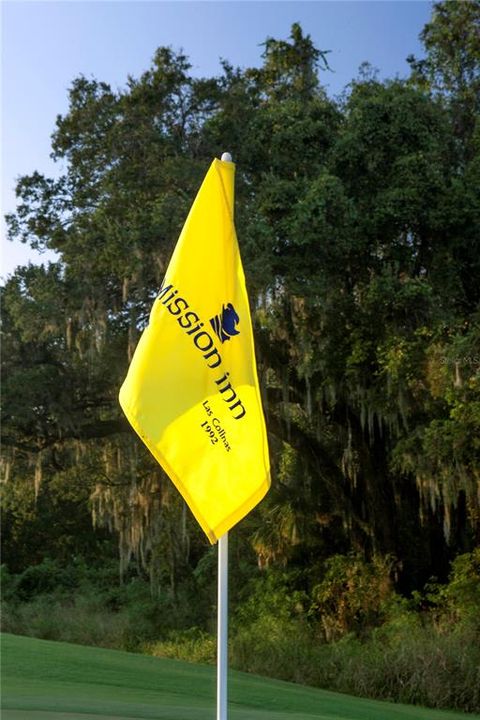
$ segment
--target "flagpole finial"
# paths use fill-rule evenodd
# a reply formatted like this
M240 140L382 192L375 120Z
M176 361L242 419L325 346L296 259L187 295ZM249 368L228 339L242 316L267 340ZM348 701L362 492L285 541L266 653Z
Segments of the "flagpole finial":
M221 157L221 160L225 162L232 162L232 157L230 153L228 152L224 152Z

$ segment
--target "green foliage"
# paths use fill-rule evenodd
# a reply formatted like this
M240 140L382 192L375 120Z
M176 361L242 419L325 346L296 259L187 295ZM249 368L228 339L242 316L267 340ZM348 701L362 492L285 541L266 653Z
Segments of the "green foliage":
M232 638L230 651L231 663L234 668L253 673L304 684L316 685L312 670L318 660L315 653L315 648L312 644L308 626L300 622L277 617L272 614L261 618L248 626L238 630ZM328 688L328 683L323 685Z
M59 713L76 717L101 716L145 718L163 713L171 720L182 720L187 716L193 720L199 720L215 714L215 668L109 650L102 650L63 643L56 643L6 635L1 638L5 662L2 675L2 698L5 708L5 716L21 714L24 719L44 714ZM229 700L237 720L259 720L266 715L273 720L286 720L293 717L307 717L311 720L334 720L339 717L349 720L408 720L465 720L461 712L445 712L419 707L392 705L280 682L276 680L230 671Z
M431 584L408 600L394 593L391 585L392 559L377 557L369 564L357 556L335 556L323 566L321 583L307 590L308 583L296 573L271 568L234 592L230 624L230 666L244 671L368 697L475 712L480 710L478 687L480 635L479 559L477 551L456 558L448 585ZM80 561L64 570L50 560L37 567L14 577L2 566L3 630L17 634L134 651L156 656L214 665L217 646L213 629L198 624L202 617L191 603L192 593L182 593L175 599L167 593L153 598L148 581L133 577L121 586L111 582L117 570L113 562L109 568L92 568ZM30 584L28 599L25 595L26 583L35 577L36 594ZM49 580L56 580L56 589L49 588Z
M317 89L318 83L316 68L321 58L323 69L330 69L325 55L330 51L320 51L316 49L311 40L310 36L304 36L299 23L293 23L290 36L291 43L268 38L264 44L265 50L263 54L264 64L261 73L261 78L267 89L276 99L285 99L291 94L299 95L303 100L308 100Z
M457 556L453 562L449 582L445 585L434 583L429 584L427 596L429 602L433 604L439 617L441 625L448 622L453 626L465 624L471 624L472 628L480 632L480 549L476 548L473 552Z
M480 548L476 548L473 552L458 556L452 563L452 570L450 580L445 590L445 597L448 608L453 608L461 620L462 616L473 616L477 613L480 606Z
M2 624L4 631L51 640L72 642L77 644L116 648L128 646L127 638L129 633L128 619L125 615L112 613L98 607L98 601L94 598L86 599L80 596L74 603L63 602L53 596L43 595L26 604L14 605L6 604L3 609Z
M314 601L311 612L319 616L327 641L333 641L351 633L367 633L385 620L385 605L393 596L392 572L395 565L391 557L375 557L371 563L366 563L361 556L347 556L337 555L330 558L326 563L325 573L321 583L314 588L312 593Z
M216 660L217 643L216 638L208 634L197 627L192 627L184 631L172 631L165 640L144 644L141 649L145 654L160 657L170 658L194 663L215 664Z
M6 575L7 616L17 632L55 633L45 610L50 601L66 628L70 611L80 626L91 611L93 639L110 612L116 618L107 634L131 648L161 642L207 655L213 612L214 554L171 483L124 422L116 397L175 242L211 157L228 148L237 162L236 222L249 286L274 479L268 498L235 531L232 601L238 635L235 650L245 667L267 665L269 656L283 678L298 659L298 677L310 678L306 662L290 655L296 633L312 655L326 636L350 656L359 679L360 648L371 642L372 666L382 668L372 631L380 627L389 648L420 620L393 592L422 593L426 581L447 579L452 559L469 557L479 542L480 125L478 123L478 1L436 5L423 34L425 60L413 62L408 80L380 80L365 70L353 81L340 99L328 97L319 71L328 70L327 58L297 24L287 40L267 38L261 68L234 68L224 61L219 77L193 78L187 56L161 47L141 76L117 90L96 79L74 78L65 115L58 117L51 145L64 173L55 182L35 172L17 182L18 210L7 219L11 238L58 251L59 261L45 267L19 267L2 289L3 324L2 443L3 561L14 576ZM475 560L459 559L453 567L455 582L421 601L431 605L452 642L452 666L462 668L452 624L473 617L476 604ZM118 542L121 570L112 572L113 538ZM333 653L326 665L330 680L338 674ZM198 637L170 634L200 627ZM409 680L402 665L396 680L408 687Z
M387 700L394 698L398 701L439 708L443 707L456 708L469 712L478 712L479 706L478 683L478 637L467 631L441 635L429 628L416 628L412 634L412 627L408 625L402 633L396 632L396 642L387 642L383 636L380 642L374 640L363 643L351 638L326 648L322 658L334 689ZM321 684L326 683L322 677Z
M191 604L190 595L184 594L175 598L168 592L152 595L152 590L147 578L132 577L120 585L118 581L118 565L114 562L91 568L80 557L76 563L62 568L57 561L46 559L39 565L29 567L18 575L12 575L2 565L2 593L3 603L2 624L4 631L47 639L57 640L137 651L145 644L166 637L176 629L188 628L204 618L199 613L199 608Z
M390 558L377 558L369 565L358 557L336 556L327 563L322 583L312 590L313 605L309 615L301 613L286 585L273 575L251 597L250 605L245 605L232 633L231 660L235 667L257 673L359 695L441 708L456 708L469 712L479 712L480 698L478 689L480 600L478 596L478 557L476 552L456 560L449 584L427 588L430 611L418 610L418 602L425 609L424 599L404 599L394 593L391 584L392 562Z
M476 0L465 3L458 3L453 0L434 3L432 17L422 31L421 38L427 51L427 58L418 61L413 57L408 58L413 70L413 80L419 84L428 87L442 95L451 110L455 134L460 141L459 148L464 157L471 157L473 149L471 138L474 132L480 107L480 43L479 39L480 17L480 3Z
M271 616L269 623L265 618L238 632L232 639L231 656L234 667L287 680L362 696L441 708L456 708L463 711L478 712L480 708L480 698L478 692L479 635L467 626L439 630L413 613L404 613L401 618L397 616L389 620L372 635L361 640L351 634L334 643L321 644L308 626L298 620L288 622Z

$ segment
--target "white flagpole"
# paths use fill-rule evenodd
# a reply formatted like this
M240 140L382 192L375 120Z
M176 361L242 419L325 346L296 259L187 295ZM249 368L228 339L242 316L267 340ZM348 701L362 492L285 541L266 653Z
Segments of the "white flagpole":
M217 720L227 720L227 683L228 661L228 532L219 538L218 545L218 595L217 618ZM230 153L226 152L221 155L221 160L225 162L233 162Z
M217 638L217 720L227 720L227 682L228 660L228 533L226 533L218 540L218 604L217 611L218 615Z

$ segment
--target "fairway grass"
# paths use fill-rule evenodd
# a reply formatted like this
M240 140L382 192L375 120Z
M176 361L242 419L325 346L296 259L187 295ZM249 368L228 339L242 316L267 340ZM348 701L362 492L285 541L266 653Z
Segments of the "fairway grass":
M136 654L4 634L1 638L2 654L2 720L115 720L153 718L161 720L215 720L215 668ZM232 671L229 675L229 719L234 720L463 720L480 716L368 700Z

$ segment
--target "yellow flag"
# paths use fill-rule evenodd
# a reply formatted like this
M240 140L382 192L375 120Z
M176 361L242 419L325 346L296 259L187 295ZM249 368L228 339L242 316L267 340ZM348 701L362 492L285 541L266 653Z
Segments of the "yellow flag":
M247 514L262 498L270 486L269 455L255 362L252 328L244 277L233 220L234 163L214 160L208 171L187 218L152 310L149 323L141 337L119 396L121 406L132 426L176 485L212 544Z

